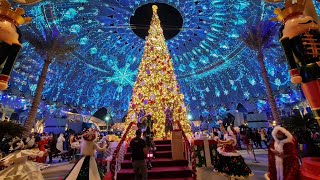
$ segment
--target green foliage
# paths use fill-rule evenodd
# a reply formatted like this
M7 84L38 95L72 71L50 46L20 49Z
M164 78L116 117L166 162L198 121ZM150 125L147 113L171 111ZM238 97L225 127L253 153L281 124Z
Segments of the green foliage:
M317 145L315 141L311 138L311 133L312 131L316 132L320 132L320 129L312 113L301 116L300 113L296 113L296 115L290 117L284 118L282 118L282 126L284 127L291 132L299 144L303 144L304 145L302 150L300 150L300 156L303 157L319 157L320 155L320 150L319 145Z
M314 131L319 132L320 130L316 120L313 115L313 114L310 113L303 116L297 113L298 114L289 117L285 117L281 119L281 125L289 131L295 136L299 143L304 144L310 143L312 142L310 134L311 131Z
M4 136L8 135L13 137L17 136L21 136L24 130L24 126L23 128L20 124L13 123L12 121L1 121L0 124L0 141Z

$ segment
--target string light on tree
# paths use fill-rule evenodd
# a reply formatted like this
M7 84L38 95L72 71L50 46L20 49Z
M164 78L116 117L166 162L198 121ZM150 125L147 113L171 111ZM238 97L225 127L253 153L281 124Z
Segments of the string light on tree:
M174 121L180 121L183 129L186 133L191 132L189 121L187 119L187 110L184 101L184 95L180 92L180 88L178 84L169 52L165 40L164 34L160 24L160 20L157 13L158 9L157 5L152 5L153 14L144 49L144 53L140 64L136 81L134 86L131 100L129 105L129 109L126 121L127 127L131 121L136 122L139 111L143 109L148 113L150 113L155 121L154 125L155 137L157 138L161 138L165 136L165 117L164 110L168 107L173 108ZM129 134L133 136L133 131Z

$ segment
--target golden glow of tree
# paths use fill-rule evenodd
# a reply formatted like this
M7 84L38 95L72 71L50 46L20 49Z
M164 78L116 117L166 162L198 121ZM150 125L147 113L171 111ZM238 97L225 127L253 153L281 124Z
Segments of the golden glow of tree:
M138 115L139 111L143 109L148 113L152 114L152 117L155 122L153 126L156 138L163 138L165 135L165 116L164 112L167 107L173 108L173 119L180 122L184 131L187 133L191 132L190 124L187 118L187 111L184 102L184 95L180 93L180 89L174 73L173 65L171 59L165 40L158 15L157 13L158 7L154 5L153 7L153 14L144 49L144 53L140 64L136 81L134 86L126 121L127 126L131 121L137 122ZM134 133L132 131L128 135L132 137Z

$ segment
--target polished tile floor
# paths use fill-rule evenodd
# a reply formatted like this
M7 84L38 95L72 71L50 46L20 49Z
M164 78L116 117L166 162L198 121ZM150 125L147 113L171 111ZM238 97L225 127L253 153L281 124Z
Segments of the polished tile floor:
M252 155L248 155L246 151L241 151L241 153L247 163L254 173L254 176L253 176L248 179L253 180L264 180L264 175L267 171L268 162L267 155L267 151L265 150L256 150L256 157L258 162L259 160L259 163L253 163L254 159ZM69 171L73 166L75 164L71 163L66 162L62 163L52 164L50 167L43 171L43 175L45 179L46 180L54 180L63 179ZM227 178L223 176L222 176L218 173L212 171L212 168L202 167L203 168L198 168L197 172L198 176L198 180L227 180Z
M268 165L268 159L267 155L268 151L264 150L256 150L256 159L258 162L259 163L254 163L254 159L253 155L248 155L245 151L241 151L241 153L244 158L246 162L254 173L254 176L250 177L249 180L265 180L264 175L267 171ZM202 167L204 168L198 168L198 180L227 180L227 178L223 176L222 177L219 173L215 172L212 171L212 168Z

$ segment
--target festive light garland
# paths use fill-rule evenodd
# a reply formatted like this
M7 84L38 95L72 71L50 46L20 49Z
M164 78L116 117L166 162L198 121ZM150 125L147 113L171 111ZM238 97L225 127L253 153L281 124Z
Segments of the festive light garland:
M150 28L148 32L149 34L146 39L146 42L136 81L133 90L132 96L129 107L126 123L135 122L137 121L140 110L145 110L147 114L151 114L154 121L154 130L156 138L160 138L165 137L165 109L168 108L173 109L173 116L174 120L178 120L181 122L183 130L188 133L191 132L189 121L187 119L187 111L184 102L184 96L180 92L180 88L176 79L176 78L171 60L160 23L160 20L157 14L157 6L153 6L153 14ZM130 135L134 135L133 131Z
M130 130L135 123L133 122L131 122L127 127L124 133L113 154L112 157L110 169L112 175L112 179L114 179L116 167L115 168L116 164L116 161L118 157L119 152L130 131Z

